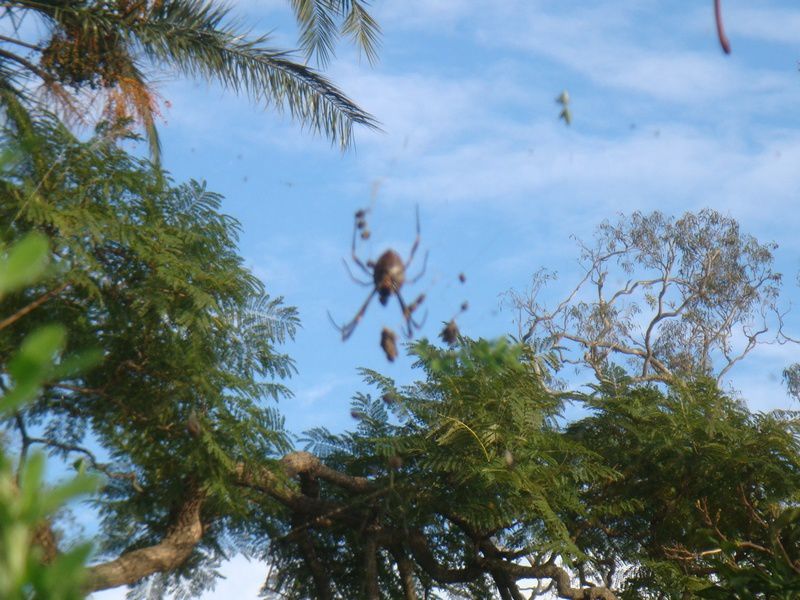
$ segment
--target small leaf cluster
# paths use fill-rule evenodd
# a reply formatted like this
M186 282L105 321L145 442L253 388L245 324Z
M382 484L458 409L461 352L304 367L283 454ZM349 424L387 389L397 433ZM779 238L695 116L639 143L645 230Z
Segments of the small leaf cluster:
M9 456L0 449L0 597L10 600L25 600L36 598L55 600L77 600L82 597L83 567L92 548L87 544L79 545L53 558L48 564L44 564L41 548L33 542L42 525L69 501L95 490L97 481L83 472L58 485L47 485L44 478L45 456L39 452L20 462L20 470L15 473ZM64 369L55 364L64 348L64 327L53 326L38 329L27 336L9 363L8 372L9 385L0 398L0 416L11 415L34 397L41 386L59 375ZM7 245L0 257L0 297L14 293L34 283L41 277L48 262L48 244L43 235L29 234L15 243Z

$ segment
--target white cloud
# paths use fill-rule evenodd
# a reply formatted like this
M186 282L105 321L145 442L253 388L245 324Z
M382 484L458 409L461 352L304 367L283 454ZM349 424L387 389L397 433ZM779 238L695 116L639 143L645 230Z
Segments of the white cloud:
M798 35L800 28L800 11L795 6L791 8L785 6L781 7L739 3L733 4L725 10L724 19L726 30L734 40L739 36L751 39L790 45L796 48L800 47L800 39Z

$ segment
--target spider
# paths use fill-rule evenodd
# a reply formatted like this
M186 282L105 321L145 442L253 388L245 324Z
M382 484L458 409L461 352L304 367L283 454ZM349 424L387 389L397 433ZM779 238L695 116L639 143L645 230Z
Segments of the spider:
M416 215L416 237L410 251L408 260L404 262L400 255L392 249L385 250L376 261L370 260L364 262L356 255L356 237L359 229L363 229L363 210L356 214L356 222L353 233L351 252L352 260L372 281L365 281L356 277L351 270L346 261L342 261L351 278L360 285L373 289L353 319L344 326L338 326L329 313L329 317L334 326L341 332L343 341L348 339L364 315L373 297L377 294L381 304L385 306L392 295L396 296L401 308L406 327L405 332L408 337L412 337L414 329L421 329L422 323L414 319L413 314L425 298L425 294L421 294L410 304L406 304L400 292L401 288L406 281L406 273L413 260L420 243L420 231L419 210L417 206ZM409 280L413 285L424 275L427 263L428 253L426 252L421 272Z

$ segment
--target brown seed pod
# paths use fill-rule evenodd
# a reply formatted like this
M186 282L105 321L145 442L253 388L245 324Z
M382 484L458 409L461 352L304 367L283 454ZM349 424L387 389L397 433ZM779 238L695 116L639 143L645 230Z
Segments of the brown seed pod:
M354 409L350 411L350 416L355 420L361 420L365 418L365 415L362 411Z
M441 339L446 343L450 345L454 345L456 343L459 333L458 327L454 320L450 320L444 327L440 333Z
M364 219L366 215L366 211L363 209L359 209L355 214L356 221L357 220L364 220Z
M193 410L188 417L186 423L186 428L190 435L196 438L200 436L202 431L202 427L196 414Z
M384 327L381 334L381 340L380 344L387 358L390 362L394 361L398 354L396 340L396 334L391 329Z
M391 405L397 401L397 398L395 394L390 392L386 392L382 397L383 402L387 405Z
M458 278L460 283L465 283L466 279L466 277L464 273L463 272L459 274Z
M467 301L464 301L461 305L460 310L463 312L467 311L469 307L469 305Z
M361 232L360 236L362 240L368 240L370 237L370 231L365 229Z
M358 219L356 222L356 227L360 230L362 230L366 228L367 224L365 220L363 219Z
M393 455L389 457L388 462L390 469L395 470L400 469L403 465L403 461L401 457L397 455Z
M514 459L513 455L510 450L506 449L504 453L504 461L507 467L510 468L512 467L514 463Z

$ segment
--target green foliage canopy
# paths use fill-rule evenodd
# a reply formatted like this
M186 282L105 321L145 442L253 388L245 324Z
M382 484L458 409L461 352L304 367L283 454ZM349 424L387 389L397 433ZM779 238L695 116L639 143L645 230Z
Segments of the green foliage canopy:
M31 121L20 111L3 132L3 145L15 149L13 163L7 166L0 181L0 242L8 244L33 230L48 237L53 262L49 276L32 286L1 298L2 314L11 315L0 324L0 363L8 374L9 359L30 333L54 321L66 326L67 351L93 349L102 357L99 365L47 384L35 402L7 421L25 447L38 446L104 474L107 480L99 503L106 527L108 552L142 546L165 535L188 489L203 489L206 515L223 514L233 522L245 512L246 500L228 477L234 465L245 457L255 464L265 464L290 448L279 413L267 402L289 394L280 380L294 372L293 362L276 347L293 334L298 324L296 311L266 294L262 285L243 265L236 249L237 221L219 213L220 197L196 182L176 186L148 162L127 155L101 133L86 142L77 141L57 120L45 115ZM228 527L220 523L203 538L208 557L221 555Z

